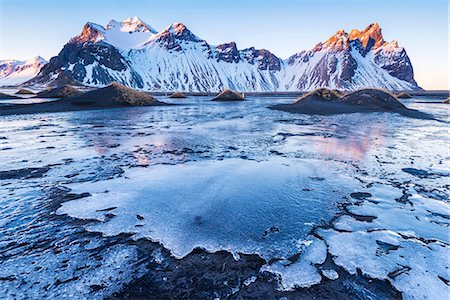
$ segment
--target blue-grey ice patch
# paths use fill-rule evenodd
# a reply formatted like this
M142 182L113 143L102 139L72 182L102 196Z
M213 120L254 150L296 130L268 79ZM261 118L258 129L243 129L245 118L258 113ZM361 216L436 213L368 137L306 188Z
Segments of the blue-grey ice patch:
M450 205L445 202L429 198L425 198L417 194L412 194L408 199L409 203L405 204L393 200L402 196L401 190L388 186L375 185L373 188L368 190L372 193L371 201L366 201L359 205L349 207L347 210L356 215L377 217L370 222L359 221L348 215L343 216L334 223L334 227L339 230L351 231L364 230L374 230L386 228L392 229L398 233L407 236L429 240L439 240L450 245L450 234L447 221L450 216ZM389 189L397 192L396 196L386 197L389 193Z
M335 280L339 278L339 275L335 270L331 269L324 269L322 270L321 271L322 275L331 280Z
M325 242L312 236L311 239L303 241L304 249L299 259L293 263L288 260L284 260L278 261L270 265L266 265L261 269L280 275L281 279L279 290L287 291L302 287L308 287L312 285L320 283L322 279L322 277L317 269L314 265L317 264L322 264L325 262L327 255L327 248Z
M367 190L372 196L361 203L348 207L348 211L354 215L343 215L334 222L334 229L318 231L328 245L328 250L337 265L341 266L351 274L356 274L358 269L367 277L385 280L389 280L396 289L400 291L406 299L440 299L444 293L450 295L450 288L447 282L450 278L450 233L449 229L450 205L446 202L420 196L411 189L407 204L393 200L402 197L402 191L391 186L377 184ZM370 221L358 220L353 216L369 216L374 219Z
M286 258L304 249L304 245L300 242L307 239L312 227L308 224L318 224L331 218L337 210L335 204L355 189L358 183L346 176L337 163L327 162L329 164L335 164L334 168L323 168L323 162L311 160L302 162L284 159L274 159L260 162L236 159L230 159L222 161L207 161L174 165L156 165L146 169L136 169L127 171L122 178L83 184L74 184L70 186L76 192L90 192L91 197L64 203L57 212L79 218L103 221L89 226L88 230L102 233L106 237L128 232L134 234L134 238L148 238L154 241L159 241L177 257L183 257L198 246L209 251L228 250L234 253L258 253L265 258Z

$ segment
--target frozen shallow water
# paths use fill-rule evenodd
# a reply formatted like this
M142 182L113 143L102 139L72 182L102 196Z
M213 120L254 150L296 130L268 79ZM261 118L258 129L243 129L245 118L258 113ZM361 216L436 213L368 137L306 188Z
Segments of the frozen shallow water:
M332 169L326 169L316 161L301 161L285 158L258 162L239 159L226 159L222 161L213 161L189 162L182 165L161 165L126 172L123 177L107 181L99 181L88 185L81 183L68 186L76 193L89 192L92 196L88 199L81 199L63 203L57 213L66 214L78 218L104 221L106 213L117 216L106 222L101 222L87 228L92 231L99 231L108 236L113 236L123 232L136 234L136 238L144 237L159 241L180 258L185 256L198 246L211 251L225 249L236 253L258 253L268 260L274 258L286 258L299 252L302 248L302 243L314 226L325 220L329 220L336 212L335 203L350 193L355 189L355 182L338 171L339 167Z
M446 105L417 103L427 98L407 100L407 106L432 113L445 122L411 119L386 113L321 116L294 115L267 109L270 104L293 101L286 97L250 97L242 103L214 103L204 96L177 100L164 99L181 105L169 107L137 108L0 117L0 291L8 298L23 298L41 295L53 298L68 296L99 298L110 295L144 272L136 246L119 238L125 232L134 239L145 238L159 242L175 256L181 259L198 246L209 251L228 250L238 259L240 253L258 253L269 262L262 269L280 275L279 290L291 290L337 279L345 272L387 281L406 298L432 298L449 292L449 160L448 109ZM252 277L241 288L260 280ZM154 260L160 262L165 259L156 254Z

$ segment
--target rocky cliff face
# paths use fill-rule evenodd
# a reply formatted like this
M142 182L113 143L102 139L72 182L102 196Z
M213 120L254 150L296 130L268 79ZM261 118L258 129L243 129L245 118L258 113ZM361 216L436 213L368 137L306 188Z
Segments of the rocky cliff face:
M398 90L418 89L411 63L404 49L395 42L386 42L377 23L370 25L362 31L352 30L349 34L341 30L322 43L318 44L310 50L297 53L286 60L282 60L267 50L251 48L240 50L234 42L213 46L194 34L181 23L174 23L158 33L152 27L135 17L118 22L113 20L105 27L92 23L87 23L80 34L69 41L58 55L51 60L29 84L48 85L66 83L94 86L103 86L115 81L136 88L154 91L217 91L227 88L243 91L282 91L309 90L319 87L326 87L351 90L363 87L377 87Z

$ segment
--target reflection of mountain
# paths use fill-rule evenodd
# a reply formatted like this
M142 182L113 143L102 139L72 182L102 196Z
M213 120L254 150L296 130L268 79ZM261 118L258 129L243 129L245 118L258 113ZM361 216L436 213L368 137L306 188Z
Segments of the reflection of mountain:
M157 108L152 107L148 116L144 117L142 110L146 109L144 106L139 108L129 108L98 111L92 111L88 112L82 116L70 113L73 118L67 119L71 127L77 128L76 135L81 142L94 151L93 155L97 155L114 158L117 153L121 158L120 162L128 164L131 166L147 166L153 163L169 163L173 160L183 161L189 156L181 150L187 147L193 147L183 137L179 137L171 132L160 132L161 128L167 125L162 125L166 116L164 110L154 113Z
M300 52L283 61L267 50L251 48L239 50L234 42L213 46L194 34L181 23L175 23L159 32L135 17L120 22L112 20L106 27L92 23L87 23L80 34L69 41L57 56L53 57L30 84L56 85L66 83L75 83L92 86L103 86L116 81L135 88L153 91L217 91L227 88L242 91L288 91L309 90L318 87L327 87L350 90L365 87L378 87L396 90L408 90L419 88L414 80L412 65L406 51L395 42L386 42L383 38L380 27L376 23L369 25L364 31L352 30L349 34L341 30L326 41L318 44L312 50Z
M331 132L333 136L311 136L309 140L312 142L312 147L309 151L315 151L316 153L341 160L350 160L361 161L365 159L368 152L375 148L384 144L385 130L383 124L379 123L374 124L365 124L364 128L359 129L356 135L354 130L346 129L342 124ZM329 125L332 129L332 124Z

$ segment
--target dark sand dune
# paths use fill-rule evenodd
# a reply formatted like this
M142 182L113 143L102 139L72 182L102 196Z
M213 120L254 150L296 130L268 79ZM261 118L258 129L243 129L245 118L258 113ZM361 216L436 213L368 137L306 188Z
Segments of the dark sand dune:
M75 105L86 106L106 107L117 106L142 106L163 105L164 103L157 100L154 97L147 93L134 90L121 84L115 82L106 87L87 92L77 96L70 98L70 102Z
M64 86L63 86L52 88L47 89L36 94L36 97L43 98L62 98L75 96L81 94L81 92L77 89L71 86L66 85Z
M52 112L75 111L101 109L138 106L163 106L168 104L157 100L147 93L136 91L121 84L113 83L106 87L82 93L76 96L62 98L62 99L50 102L35 104L10 105L0 107L0 115L21 114Z
M20 90L15 93L15 94L20 95L34 95L35 93L29 90L25 89L20 89Z
M409 94L405 92L403 92L398 94L395 96L399 99L408 99L413 97Z
M433 118L430 116L421 112L407 108L390 93L382 90L374 89L364 89L349 93L345 95L335 91L324 88L320 88L301 97L291 104L282 104L269 107L272 109L294 113L328 115L352 113L387 112L395 112L409 117L422 118Z
M225 90L220 93L213 99L210 101L225 101L223 102L230 101L243 101L244 99L244 98L243 94L229 90L227 90L229 89Z
M176 92L172 94L168 97L171 98L187 98L187 97L184 93L178 92Z
M4 94L6 93L0 93L0 99L21 99L23 98L14 95Z

